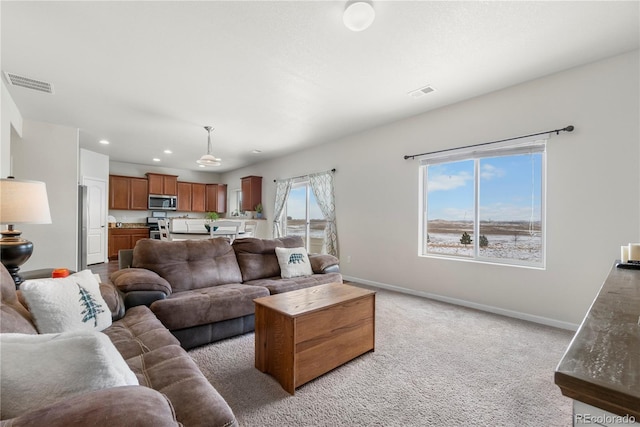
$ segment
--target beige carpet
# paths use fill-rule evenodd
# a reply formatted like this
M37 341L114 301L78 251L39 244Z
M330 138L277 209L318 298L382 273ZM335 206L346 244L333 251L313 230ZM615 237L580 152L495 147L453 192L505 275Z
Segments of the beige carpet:
M272 377L254 369L254 334L249 334L191 350L190 354L214 386L228 402L242 426L546 426L571 426L571 401L563 396L553 382L554 370L573 334L566 331L385 290L378 290L376 298L376 350L360 357L297 389L295 396L288 395Z

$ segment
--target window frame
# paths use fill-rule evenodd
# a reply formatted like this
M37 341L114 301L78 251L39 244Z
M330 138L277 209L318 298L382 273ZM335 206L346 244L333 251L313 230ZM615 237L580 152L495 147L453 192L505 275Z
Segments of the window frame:
M548 135L514 144L513 142L499 143L487 148L470 147L427 156L421 160L419 170L419 223L418 256L427 258L446 259L452 260L539 269L546 270L546 235L547 151ZM480 161L487 158L513 156L536 153L541 154L540 175L540 226L541 250L540 261L527 261L523 260L491 257L481 255L479 250L480 222ZM427 239L428 231L428 166L449 163L465 160L474 160L474 202L473 231L474 235L472 256L467 256L429 252Z

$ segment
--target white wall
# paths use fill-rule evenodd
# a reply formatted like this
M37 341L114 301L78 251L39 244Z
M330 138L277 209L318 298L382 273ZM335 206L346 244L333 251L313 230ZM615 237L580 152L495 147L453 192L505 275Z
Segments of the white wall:
M574 327L580 322L619 253L620 245L640 240L640 130L639 56L638 51L553 75L377 128L288 156L225 174L224 179L230 189L238 187L240 176L263 175L263 202L266 218L272 222L275 190L274 180L335 168L337 222L342 273L347 277L361 282L401 288L408 292L443 299L568 328ZM418 160L403 160L403 155L467 145L560 128L574 124L576 131L552 137L548 145L547 238L547 269L540 270L458 261L418 257Z
M23 119L18 109L5 85L4 81L0 78L0 89L1 93L0 108L0 178L5 178L12 174L11 165L11 143L12 137L22 137Z
M33 256L20 268L25 271L46 268L64 267L77 269L77 249L78 166L79 158L78 129L29 120L24 120L22 138L14 138L11 142L11 155L13 159L13 173L16 178L42 181L46 183L52 224L28 224L20 225L24 238L32 241L34 245Z
M145 178L147 173L157 173L161 174L174 175L178 176L178 181L202 183L221 183L220 173L194 171L162 167L158 167L146 165L112 161L109 162L109 173L113 175L120 175Z

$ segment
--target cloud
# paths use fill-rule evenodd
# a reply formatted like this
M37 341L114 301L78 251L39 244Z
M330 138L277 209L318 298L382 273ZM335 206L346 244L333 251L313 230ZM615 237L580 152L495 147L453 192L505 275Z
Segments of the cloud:
M428 186L428 192L437 191L445 191L454 189L465 186L468 181L473 182L474 178L472 175L467 172L463 171L456 174L449 175L445 174L437 175L433 176L429 175Z
M483 163L481 168L480 175L482 179L489 180L495 178L499 178L505 175L505 171L492 165L487 163Z

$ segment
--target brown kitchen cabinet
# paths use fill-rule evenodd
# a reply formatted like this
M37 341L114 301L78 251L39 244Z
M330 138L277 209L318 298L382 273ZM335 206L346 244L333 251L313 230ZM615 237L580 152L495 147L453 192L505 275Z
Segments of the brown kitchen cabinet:
M226 212L227 184L206 184L206 212L215 212L222 213Z
M241 178L242 204L242 211L254 211L257 204L261 204L262 188L262 177L258 176L249 176Z
M191 183L191 212L205 212L206 204L206 185L198 183Z
M192 197L192 184L185 182L177 182L177 195L178 199L177 210L180 211L191 211Z
M205 212L206 202L206 184L183 182L177 182L177 191L178 202L177 209L178 211L193 212Z
M177 180L178 176L152 173L148 173L146 174L149 184L148 190L149 194L160 195L178 195L178 184Z
M109 228L108 237L108 246L109 260L118 260L118 251L124 249L133 249L138 240L146 238L149 238L149 228Z
M148 210L148 184L147 179L114 175L109 175L109 209L126 210Z

